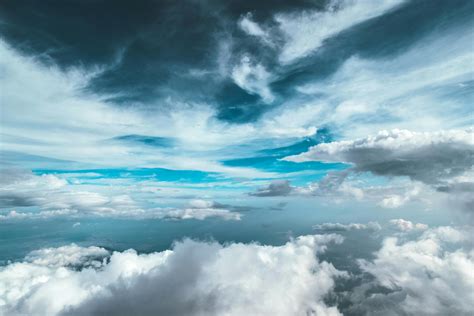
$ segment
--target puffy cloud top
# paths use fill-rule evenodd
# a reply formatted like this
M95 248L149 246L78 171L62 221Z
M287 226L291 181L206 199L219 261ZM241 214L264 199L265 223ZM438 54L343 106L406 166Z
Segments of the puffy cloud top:
M367 300L369 310L373 312L377 307L372 304L378 300L379 306L395 306L400 309L400 314L419 315L471 315L474 310L474 294L472 290L474 286L474 259L472 251L467 251L458 243L464 240L466 233L450 227L441 227L424 232L417 240L402 242L397 238L392 237L385 240L382 247L375 255L374 262L360 261L362 269L372 274L380 285L393 291L388 294L380 294L374 295Z
M105 256L108 252L104 249L95 247L83 248L74 245L57 248L42 249L29 254L25 262L14 263L0 269L0 312L11 315L25 314L46 315L133 315L297 315L301 314L340 315L336 307L327 306L323 299L334 288L334 278L347 276L328 263L319 261L316 254L324 252L328 243L341 243L343 238L337 234L302 236L281 246L263 246L256 244L230 244L223 246L215 242L209 243L186 240L176 243L173 249L161 252L141 255L132 250L113 253L108 260L94 266L87 266L80 269L71 269L69 265L89 261L92 256Z

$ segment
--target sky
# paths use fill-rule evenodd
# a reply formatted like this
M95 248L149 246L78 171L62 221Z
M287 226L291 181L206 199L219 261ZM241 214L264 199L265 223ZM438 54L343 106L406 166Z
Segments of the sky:
M0 315L441 315L471 315L474 311L474 198L474 1L465 0L276 0L270 1L60 0L35 1L21 0L0 3Z

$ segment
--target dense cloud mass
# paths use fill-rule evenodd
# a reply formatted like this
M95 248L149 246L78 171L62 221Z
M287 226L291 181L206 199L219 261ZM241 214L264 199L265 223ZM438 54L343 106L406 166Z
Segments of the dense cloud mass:
M349 187L345 181L349 173L357 174L367 172L372 174L391 178L398 177L409 177L416 185L402 194L392 194L388 192L378 205L387 208L396 208L417 197L424 188L416 182L435 188L439 192L451 193L452 199L459 201L461 208L469 209L473 199L467 196L472 193L472 172L474 164L474 133L472 128L464 130L453 130L428 133L411 132L406 130L381 131L377 135L359 139L319 144L310 148L307 152L282 158L287 161L298 162L317 161L350 163L353 167L346 171L327 176L319 182L309 186L305 191L318 192L323 188L330 187L332 192L336 189L347 187L351 188L353 192L358 189L361 196L368 191Z
M311 148L308 152L293 156L285 157L286 161L302 162L314 160L332 162L346 162L354 165L354 170L361 172L371 172L378 175L389 176L406 176L412 179L429 184L438 184L446 180L463 174L472 169L474 158L474 134L473 129L467 130L455 130L430 133L420 133L403 130L381 131L377 135L352 141L343 141L317 145Z
M301 236L281 246L233 243L222 245L215 242L200 242L187 239L176 243L171 250L147 254L138 254L133 250L112 253L100 247L81 247L73 245L35 250L27 255L22 262L11 263L0 269L0 311L10 315L32 314L41 315L128 315L132 314L149 315L163 314L170 315L339 315L343 313L349 315L369 314L374 315L468 315L474 311L472 287L474 282L471 272L474 267L472 251L471 228L436 227L426 228L412 237L413 230L403 229L403 233L386 237L372 259L350 259L359 265L361 272L355 270L350 273L338 270L330 263L317 259L329 249L343 242L343 237L335 234ZM326 223L315 227L319 230L347 231L360 230L382 231L379 223L357 224ZM328 303L330 296L340 298L336 301L347 302L338 307ZM399 218L396 223L410 222ZM345 281L353 282L355 286L348 285Z
M342 237L338 235L315 235L300 237L279 247L263 246L256 244L234 244L224 245L186 240L176 243L173 249L157 253L138 255L135 251L115 252L109 257L106 250L94 247L80 248L75 245L37 251L27 256L26 261L8 265L0 269L0 311L10 315L24 314L47 315L128 315L132 314L149 315L297 315L302 314L339 315L338 308L324 304L323 298L333 289L336 277L348 277L346 273L338 271L329 263L319 261L316 256L324 251L329 243L342 243ZM90 263L81 269L73 270L70 265Z
M375 277L375 283L393 291L386 294L369 294L365 302L360 304L366 308L365 313L372 313L378 310L380 315L385 315L392 312L385 310L386 306L393 306L399 311L395 314L422 315L471 315L474 310L474 294L472 290L474 286L474 278L472 272L474 268L474 258L472 248L472 240L468 240L473 231L461 231L448 227L439 227L427 231L414 241L403 241L393 237L385 239L381 249L375 253L375 259L371 262L364 260L360 261L361 268Z

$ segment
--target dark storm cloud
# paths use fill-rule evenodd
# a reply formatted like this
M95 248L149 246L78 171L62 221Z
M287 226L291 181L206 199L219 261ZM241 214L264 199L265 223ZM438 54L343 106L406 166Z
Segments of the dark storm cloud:
M227 79L221 78L214 72L217 67L220 41L231 39L234 44L232 50L258 51L258 45L237 28L237 22L241 15L256 10L255 19L267 19L275 12L281 10L295 10L315 6L311 1L278 1L270 3L263 1L253 4L235 1L223 5L217 1L156 1L146 0L132 3L124 1L10 1L3 3L0 18L2 22L2 36L16 48L29 55L36 56L48 63L57 64L64 68L72 66L89 66L118 63L92 80L88 89L93 92L105 95L110 101L127 105L146 104L177 92L186 99L194 101L208 100L208 93L212 92L219 105L220 112L219 117L228 120L246 121L254 118L258 99L250 95ZM235 108L228 106L235 103Z
M283 65L277 60L285 41L275 19L275 14L285 14L326 9L330 1L232 1L224 3L217 1L160 1L145 0L132 3L124 1L8 1L3 3L0 17L2 24L2 36L18 50L64 68L77 65L86 67L109 65L89 83L87 90L102 96L111 103L147 109L174 107L173 103L163 101L170 97L173 101L197 103L204 102L215 105L218 119L233 122L245 122L257 120L262 114L294 96L294 85L329 76L346 60L353 55L374 58L397 54L438 27L449 27L457 23L463 23L471 17L473 1L419 1L402 5L391 11L353 26L324 40L324 48L288 65ZM252 62L268 69L271 75L268 84L274 98L272 102L265 101L259 94L236 84L229 74L244 54L251 56ZM249 17L269 33L272 45L264 45L259 39L244 32L239 26L242 17Z

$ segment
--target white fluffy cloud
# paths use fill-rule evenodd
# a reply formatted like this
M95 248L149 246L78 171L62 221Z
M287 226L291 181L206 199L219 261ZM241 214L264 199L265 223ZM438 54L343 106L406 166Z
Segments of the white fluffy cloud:
M0 313L11 315L31 314L40 315L127 315L131 314L202 315L340 315L339 310L325 299L330 295L349 295L351 304L341 310L380 315L410 314L423 315L469 315L474 309L472 288L474 284L474 254L470 237L472 230L447 227L427 228L413 240L407 239L408 235L386 238L372 259L357 260L363 272L374 277L368 279L359 274L352 277L364 281L349 292L333 292L339 281L351 277L348 273L336 269L330 263L317 259L333 243L342 243L343 237L335 234L301 236L280 246L232 243L223 245L213 242L199 242L187 239L176 243L171 250L147 254L138 254L133 250L112 253L100 247L81 247L74 245L36 250L27 255L23 261L12 263L0 268ZM356 230L363 229L380 230L378 223L358 224L325 223L318 226L324 230Z
M410 315L471 315L474 310L474 294L472 290L474 286L474 252L457 243L465 240L467 232L463 232L450 227L441 227L427 231L414 241L401 242L396 238L387 238L384 242L382 248L376 252L374 262L360 261L362 269L375 277L377 283L393 291L388 294L375 294L369 295L369 301L378 301L380 306L389 306L395 303L402 313L406 313Z
M421 223L414 223L408 220L400 219L393 219L391 220L390 221L390 225L391 224L401 231L405 232L409 231L418 230L426 230L428 227L428 225Z
M420 193L421 192L421 188L420 186L416 186L410 190L408 190L403 194L402 195L398 194L389 194L385 196L384 197L380 202L378 205L383 207L386 208L397 208L412 200L417 197Z
M54 268L74 266L87 266L89 265L100 266L103 258L107 257L110 253L108 251L102 248L93 246L89 247L82 247L72 244L71 245L54 248L44 248L30 252L25 258L25 262L27 262L37 266L54 267Z
M335 278L348 276L326 262L320 262L315 255L325 251L327 243L343 241L341 236L332 234L299 237L281 246L264 246L256 244L229 244L224 246L214 242L208 243L186 240L176 243L172 250L155 253L138 255L135 251L115 252L106 260L107 251L97 247L81 248L73 245L59 248L43 249L30 254L24 262L13 263L0 269L0 312L12 315L24 314L47 315L101 315L105 314L124 315L134 314L195 315L340 315L336 307L327 306L322 300L333 289ZM72 269L69 265L92 260L96 260L96 265L89 265L81 269Z

